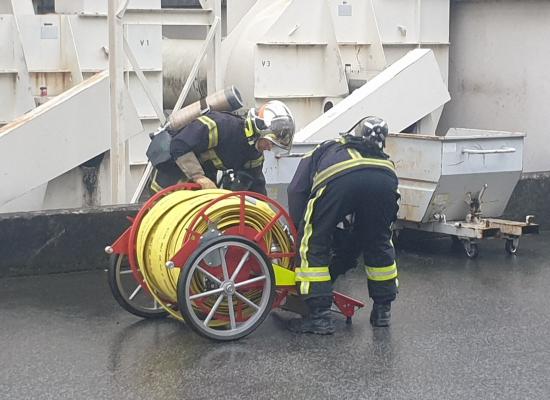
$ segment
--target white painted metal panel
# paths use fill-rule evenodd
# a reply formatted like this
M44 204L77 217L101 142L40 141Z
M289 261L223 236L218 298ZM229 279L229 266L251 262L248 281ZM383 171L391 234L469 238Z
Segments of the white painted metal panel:
M416 11L417 5L417 0L373 0L375 10L379 24L383 42L385 43L414 42L418 42L418 20Z
M485 172L504 172L511 171L516 172L522 170L523 152L523 135L516 137L512 136L496 135L493 137L459 137L454 141L454 137L446 137L443 149L442 172L445 175L463 174Z
M449 0L373 0L374 5L381 32L383 43L417 43L421 42L430 43L448 43L449 39Z
M348 90L344 67L340 56L332 23L332 17L326 1L319 1L314 5L308 0L293 0L285 9L265 34L258 40L255 57L254 94L256 98L316 97L339 96L347 94Z
M152 25L148 26L128 25L127 28L127 41L141 69L145 71L151 70L162 71L162 27ZM129 68L129 62L125 63Z
M270 39L266 39L265 35L292 3L287 0L258 0L247 14L247 19L242 21L224 40L222 48L222 66L226 69L222 72L225 81L224 85L234 85L239 88L244 100L244 108L256 106L255 91L255 73L256 62L250 63L242 60L256 60L255 51L257 42L263 43L271 41L283 41L284 37L282 32ZM305 9L297 15L291 16L293 20L300 24L304 20L309 26L307 6L311 7L311 2L301 2ZM313 39L308 33L317 28L306 28L299 38L304 41ZM297 24L290 26L284 25L289 28L284 33L288 38L288 34ZM273 80L275 85L281 84L281 76ZM285 80L288 76L290 71L286 71ZM290 41L294 40L291 34L290 39L284 41ZM293 33L298 35L300 28ZM261 66L261 59L257 61ZM295 19L300 17L300 22ZM322 37L327 37L324 33ZM323 82L320 86L324 86Z
M432 51L427 49L417 49L410 52L404 57L393 64L367 83L297 133L294 142L320 141L337 137L340 132L345 132L355 125L360 118L370 115L377 115L387 120L391 131L398 132L404 129L440 107L450 99L448 92L440 74L438 66Z
M4 73L0 75L0 124L5 124L12 120L14 112L13 107L14 106L13 97L15 91L15 87L14 83L15 79L15 74L8 74Z
M13 7L13 13L17 15L34 15L34 9L32 0L3 0L8 3L12 2L11 3ZM10 11L7 12L10 13ZM9 9L9 4L8 7Z
M348 94L346 78L344 73L343 66L339 57L329 57L330 53L334 54L335 44L329 52L327 46L277 45L262 45L258 44L255 60L255 76L254 95L258 98L316 97L337 96ZM328 75L334 79L325 79Z
M366 20L371 3L369 0L353 0L347 1L345 5L341 0L329 0L330 10L333 22L337 40L339 43L370 44L374 42L379 41L379 37L372 36L372 32Z
M13 17L9 15L0 15L0 74L4 72L12 72L16 71L14 63L14 37L13 33L14 29L13 22Z
M469 207L466 201L468 193L476 197L484 185L489 185L482 198L481 209L483 217L492 218L496 218L501 216L521 175L521 171L486 172L485 170L481 169L474 173L447 175L443 175L439 181L433 198L425 212L422 222L433 221L434 214L445 214L447 221L460 220L464 220L469 212ZM407 220L418 222L411 218Z
M62 71L66 69L62 61L60 16L56 15L42 15L38 16L32 15L24 15L18 17L19 26L21 31L21 36L26 60L29 71Z
M245 20L245 15L251 8L256 1L257 0L226 0L227 4L227 33L230 33L244 18Z
M381 37L373 6L371 0L354 0L344 3L340 0L329 0L331 14L336 36L348 79L368 80L386 67L386 60L382 46Z
M42 209L47 209L62 208L66 209L75 208L86 207L85 198L86 189L83 180L83 170L79 167L72 169L48 182L47 188L44 197ZM100 198L98 191L96 191L96 195L100 201ZM63 196L59 196L59 193L63 193ZM101 204L99 200L97 204Z
M148 119L152 118L157 119L157 116L152 106L135 73L133 72L128 72L126 77L129 77L128 84L128 89L139 116ZM144 73L147 80L150 84L155 101L162 107L162 72L155 72L146 72Z
M399 219L418 221L422 220L431 201L438 181L441 175L441 142L435 136L422 136L422 141L419 135L396 134L388 136L386 150L395 164L397 174L399 178L399 189L401 194L400 209L398 215Z
M82 71L74 38L73 29L70 19L66 16L61 16L61 33L62 41L61 46L63 62L69 71L70 81L69 88L83 81Z
M102 204L108 204L108 201L111 197L110 172L110 152L107 151L99 169L98 180L99 185L98 188L99 195L102 200ZM130 173L126 182L126 191L130 193L134 191L143 175L145 169L145 165L140 164L138 165L130 165Z
M83 18L76 16L66 16L70 19L73 30L74 39L81 67L84 72L90 71L95 72L107 68L108 62L108 55L105 50L108 48L108 35L107 22L106 18Z
M109 81L106 73L102 73L80 84L0 129L0 185L3 189L0 193L0 205L5 203L41 185L75 167L87 160L105 151L110 147L109 113ZM122 136L127 138L141 132L142 128L129 98L125 95L125 131Z
M449 45L433 45L429 47L433 52L438 63L442 78L446 85L448 85L449 65ZM385 56L388 64L392 64L397 61L409 52L419 47L418 45L410 44L386 45L384 47Z
M15 66L14 53L14 42L13 31L14 33L13 18L11 15L0 15L0 47L0 124L4 124L13 119L15 88L15 80L17 76L17 70Z
M12 12L11 3L5 0L1 0L3 1L0 1L0 14L11 14Z
M434 43L443 43L447 44L449 41L450 0L420 0L420 42L429 44Z
M8 69L2 78L3 82L2 84L8 91L4 92L0 92L1 102L6 104L2 112L4 116L9 115L7 120L0 119L4 123L9 121L15 117L36 107L32 96L31 87L27 65L21 42L21 36L19 33L17 21L13 16L1 16L6 21L11 21L12 28L11 35L7 36L8 41L11 37L11 43L7 46L11 47L11 51L6 48L6 53L0 53L0 58L6 57L5 65L9 62L13 62L13 69ZM12 89L9 90L9 81L12 81Z
M287 6L274 23L270 26L268 31L260 38L259 42L279 43L284 44L288 43L309 44L326 44L336 39L331 16L326 0L319 0L314 4L308 0L292 0Z
M45 184L33 189L21 196L15 199L0 206L0 213L5 213L26 211L43 210L44 208L44 201L47 188L47 184ZM61 208L59 207L53 207L56 208ZM64 193L65 196L65 190Z
M276 158L273 152L264 152L265 161L263 170L266 177L266 182L269 184L288 184L292 179L300 160L300 157L286 158L288 157ZM293 152L298 152L302 153L310 150L315 146L311 145L305 146L293 146Z
M96 14L107 14L107 10L108 0L55 0L55 9L57 13L65 13L70 14L75 13ZM137 9L156 9L160 8L161 0L130 0L129 3L128 8ZM122 0L119 4L123 4Z
M441 160L442 146L441 141L436 137L427 135L393 134L388 137L385 151L390 155L390 157L395 164L397 173L400 178L415 180L425 182L437 182L442 172Z
M97 71L105 69L108 63L108 38L107 21L105 17L89 18L74 16L68 16L72 24L76 46L80 63L83 71ZM162 27L153 25L143 26L128 25L127 28L127 40L142 70L147 71L151 70L158 71L162 71ZM126 68L129 69L129 63L126 61Z

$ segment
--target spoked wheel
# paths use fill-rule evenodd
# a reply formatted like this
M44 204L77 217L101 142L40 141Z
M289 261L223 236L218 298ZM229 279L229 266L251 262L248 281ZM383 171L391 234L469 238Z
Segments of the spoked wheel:
M208 338L223 341L239 339L251 333L260 325L270 312L275 295L274 275L271 263L262 250L253 241L237 236L223 236L208 241L197 249L183 268L178 281L178 306L186 322L198 333Z
M112 294L116 300L124 309L133 314L140 317L153 319L166 317L168 314L152 296L135 280L126 255L118 254L111 255L108 273L108 279Z

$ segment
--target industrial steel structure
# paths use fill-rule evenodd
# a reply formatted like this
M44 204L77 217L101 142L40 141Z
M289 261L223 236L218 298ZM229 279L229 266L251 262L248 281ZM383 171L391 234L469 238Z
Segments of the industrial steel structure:
M226 0L224 9L220 0L200 1L201 8L164 9L159 1L130 0L118 1L55 1L55 14L35 14L31 1L1 0L0 5L0 28L10 40L1 41L6 51L0 57L1 119L6 125L0 129L0 163L4 189L0 197L0 212L87 206L136 201L147 176L145 153L149 134L164 124L163 70L169 70L171 82L182 85L172 110L177 110L191 97L212 92L233 84L241 91L246 108L270 99L284 100L293 110L300 130L295 137L294 156L349 129L362 115L375 114L385 118L396 133L388 142L400 176L403 197L400 220L408 223L425 224L448 233L447 221L467 220L468 216L499 218L522 172L524 135L498 131L475 132L438 127L444 105L449 102L449 15L452 2L436 0L362 1L321 0L314 2L303 0ZM299 159L290 154L267 155L265 170L271 196L285 203L285 188ZM163 40L163 26L182 26L180 39ZM480 235L454 229L452 233L468 242ZM205 28L191 47L189 28ZM27 143L33 143L23 166L19 161ZM180 69L174 67L182 59L192 59ZM432 168L427 174L423 162Z

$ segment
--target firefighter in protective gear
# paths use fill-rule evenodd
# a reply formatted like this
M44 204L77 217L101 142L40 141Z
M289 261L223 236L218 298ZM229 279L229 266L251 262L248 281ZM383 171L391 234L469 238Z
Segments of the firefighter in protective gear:
M233 170L240 179L241 185L231 187L232 190L249 190L266 195L265 179L262 170L264 160L263 150L271 150L273 144L282 148L288 149L292 141L295 129L293 116L288 108L281 101L269 101L257 110L251 109L246 118L225 112L210 111L192 121L173 136L170 145L170 160L157 166L152 178L151 189L156 192L176 183L192 181L201 185L203 189L215 188L217 171Z
M370 319L374 326L389 326L391 303L397 295L397 270L394 250L391 239L391 224L397 219L398 203L398 181L393 164L383 150L388 130L386 122L378 117L367 117L358 122L354 130L345 134L339 139L324 142L302 158L288 190L289 207L291 216L299 228L299 264L295 271L300 290L311 313L306 317L289 321L289 330L302 333L330 334L334 332L334 324L330 312L332 301L332 281L340 274L356 266L358 256L362 253L368 280L369 295L374 303Z

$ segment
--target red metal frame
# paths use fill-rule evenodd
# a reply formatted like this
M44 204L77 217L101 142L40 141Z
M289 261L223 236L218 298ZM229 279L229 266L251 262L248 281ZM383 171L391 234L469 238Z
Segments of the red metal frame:
M268 249L264 238L282 216L285 218L289 226L290 231L293 236L293 243L297 243L297 231L289 215L283 207L278 202L263 195L252 192L242 191L228 193L220 196L203 206L190 223L183 241L182 248L172 257L171 261L178 267L183 267L191 254L200 244L200 234L196 229L201 221L212 222L208 216L207 211L216 204L227 198L235 197L239 197L239 225L228 228L223 232L226 234L239 236L248 239L257 244L270 259L285 257L295 257L295 251L288 253L270 253L270 249ZM276 214L266 225L260 232L246 225L245 213L247 197L257 199L265 202L269 204L277 210ZM274 306L281 304L288 291L277 291L277 295ZM242 273L249 273L250 269L255 267L248 261L243 268ZM236 320L243 318L242 311L237 310ZM215 275L214 271L210 270L207 266L201 266ZM226 316L218 316L218 318L224 320ZM200 300L196 304L201 307ZM252 285L246 288L253 289Z
M183 183L181 184L173 185L157 193L147 200L140 209L135 217L128 217L132 224L114 243L111 247L112 247L115 254L127 255L131 270L135 280L139 283L142 288L148 291L148 288L140 271L137 264L136 243L137 234L142 220L145 216L158 200L175 191L180 190L197 190L201 188L200 185L192 183Z
M239 192L231 192L220 196L205 205L197 214L190 224L185 240L193 234L200 220L203 219L208 222L210 221L206 213L207 210L217 203L225 199L232 197L240 197L239 215L240 215L237 235L245 235L245 220L246 198L248 197L261 200L275 207L278 211L277 213L265 227L262 231L258 232L252 239L255 243L259 244L261 238L262 240L279 219L283 216L287 221L295 243L296 243L298 234L290 216L278 202L264 195L252 192L244 191ZM269 259L280 258L281 254L270 253L266 253ZM295 255L294 251L287 256L291 257Z
M347 317L349 321L354 314L356 309L362 308L366 305L359 301L335 291L333 293L333 299L335 304L339 308L343 315Z
M239 225L226 230L225 234L232 234L246 238L258 244L269 259L284 258L293 258L296 254L295 248L289 253L271 253L263 240L280 218L286 219L293 239L293 247L297 244L298 234L293 222L285 209L276 201L264 195L252 192L244 191L228 193L220 196L203 206L191 222L183 241L181 249L170 259L179 268L183 267L190 256L199 247L201 234L195 230L201 220L211 222L207 214L207 210L220 201L232 197L239 197ZM149 291L137 264L136 243L137 235L141 222L157 201L169 194L178 190L199 190L201 186L193 183L184 183L168 187L152 196L142 207L133 219L129 218L133 224L111 245L115 254L127 255L134 279L147 291ZM245 225L246 197L258 199L270 204L277 210L276 214L260 232ZM354 314L356 309L364 307L364 303L334 291L333 296L335 304L349 320ZM294 287L277 288L273 309L280 306L288 294L295 292ZM242 310L237 310L237 315L242 314Z

